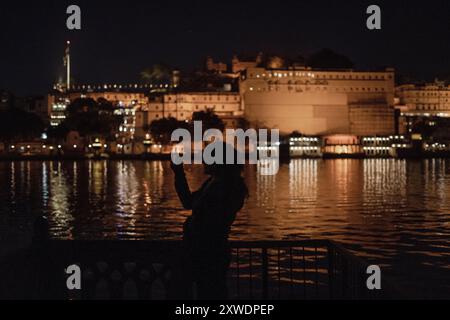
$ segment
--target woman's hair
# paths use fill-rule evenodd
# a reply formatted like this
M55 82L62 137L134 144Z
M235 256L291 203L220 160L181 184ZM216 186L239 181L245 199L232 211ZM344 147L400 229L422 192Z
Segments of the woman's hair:
M243 155L238 151L231 145L223 142L214 142L216 149L222 148L222 159L221 163L216 163L210 166L211 175L212 174L221 178L225 182L227 190L233 190L233 192L244 193L244 197L248 197L248 189L242 176L242 172L244 168L243 164L238 163L239 155L245 159L245 154ZM227 163L227 155L231 155L232 153L234 161L231 163Z

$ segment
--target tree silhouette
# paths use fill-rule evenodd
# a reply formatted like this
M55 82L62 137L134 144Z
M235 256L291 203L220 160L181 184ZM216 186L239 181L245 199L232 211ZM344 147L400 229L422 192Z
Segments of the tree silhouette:
M71 130L78 131L82 136L99 135L106 137L112 137L117 132L118 128L122 122L122 117L114 114L114 109L112 104L105 99L100 99L96 101L92 99L87 99L81 98L73 101L67 108L65 121L61 125L69 131Z
M158 83L169 82L171 79L171 74L172 70L171 69L168 65L161 63L153 65L149 68L146 69L141 72L141 79L146 83Z
M313 68L317 68L346 69L350 69L354 67L354 63L347 57L343 55L337 53L329 49L323 49L311 55L307 61L308 66Z
M25 140L37 138L44 132L45 127L44 123L40 117L33 113L27 112L16 108L12 108L5 111L0 112L0 137L3 141L8 143L15 140Z
M214 129L218 129L222 131L225 129L225 125L223 121L216 115L212 109L208 109L205 111L201 111L193 113L192 121L201 121L202 123L203 130Z
M154 141L155 142L161 144L169 144L171 141L171 135L176 129L187 128L187 124L183 121L179 121L174 118L163 118L161 119L155 120L150 124L149 129L151 135Z

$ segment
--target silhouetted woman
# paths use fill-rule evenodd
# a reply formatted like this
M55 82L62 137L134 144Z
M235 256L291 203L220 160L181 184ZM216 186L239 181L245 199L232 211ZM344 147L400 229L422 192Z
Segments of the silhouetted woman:
M197 284L198 299L205 300L227 299L226 275L231 261L231 252L228 241L230 229L248 194L247 188L241 174L243 166L234 164L215 164L213 165L204 165L205 173L210 176L199 190L191 193L185 175L183 166L171 165L175 175L175 186L179 197L185 209L192 210L192 215L184 222L183 239L190 266L186 266L193 281ZM233 148L227 145L226 150L235 152Z

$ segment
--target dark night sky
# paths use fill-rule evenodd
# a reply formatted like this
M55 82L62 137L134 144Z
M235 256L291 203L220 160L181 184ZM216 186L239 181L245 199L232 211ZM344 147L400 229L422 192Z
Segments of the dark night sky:
M73 75L78 83L128 82L139 78L139 71L160 61L182 68L200 67L207 54L228 61L234 53L260 52L295 55L306 55L318 49L326 47L347 55L361 68L367 68L388 65L396 67L401 73L420 78L431 78L436 75L448 75L450 70L450 0L431 0L418 2L393 0L387 1L299 1L274 0L270 2L249 0L211 1L157 1L129 0L120 2L99 0L81 1L76 0L32 1L17 0L0 2L0 88L8 89L20 94L29 93L45 93L56 79L62 67L62 57L66 40L72 40ZM370 31L365 28L367 6L374 3L381 5L383 17L383 29L379 31ZM70 31L65 28L66 9L69 4L78 4L82 10L82 31Z

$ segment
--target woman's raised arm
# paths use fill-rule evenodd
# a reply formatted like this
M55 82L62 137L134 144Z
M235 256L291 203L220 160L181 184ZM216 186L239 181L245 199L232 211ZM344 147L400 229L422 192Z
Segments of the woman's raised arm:
M175 175L175 188L179 198L184 208L189 210L192 209L192 194L189 187L185 174L183 165L176 165L171 162L171 167Z

